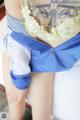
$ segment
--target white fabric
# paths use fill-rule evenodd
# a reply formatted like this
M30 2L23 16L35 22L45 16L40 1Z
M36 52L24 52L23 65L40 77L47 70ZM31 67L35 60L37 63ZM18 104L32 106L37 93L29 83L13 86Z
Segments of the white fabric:
M12 37L8 36L7 39L8 39L7 44L7 50L9 55L11 59L11 69L14 73L14 74L18 75L22 75L30 73L30 69L29 65L30 59L31 58L30 51L26 48L21 45L12 39Z

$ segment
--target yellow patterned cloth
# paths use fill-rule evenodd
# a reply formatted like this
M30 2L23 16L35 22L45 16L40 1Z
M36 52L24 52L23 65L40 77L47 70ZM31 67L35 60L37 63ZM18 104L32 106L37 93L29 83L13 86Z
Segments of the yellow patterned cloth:
M45 30L44 26L39 24L36 19L32 16L31 15L31 9L30 11L29 7L27 3L28 3L27 1L26 3L22 8L22 13L25 20L25 28L28 33L33 37L39 38L39 40L43 41L49 44L53 47L55 47L63 43L69 39L74 36L78 33L80 32L80 14L75 15L75 16L64 18L64 21L60 22L56 27L52 27L50 31L49 32L46 30Z

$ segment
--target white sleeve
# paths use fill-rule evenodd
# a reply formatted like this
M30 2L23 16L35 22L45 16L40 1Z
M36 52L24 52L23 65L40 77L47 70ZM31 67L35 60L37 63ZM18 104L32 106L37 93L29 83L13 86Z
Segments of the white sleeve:
M9 55L11 59L11 61L10 66L11 64L10 70L14 72L14 74L18 75L22 75L30 73L31 70L30 69L29 64L31 56L30 50L27 48L26 48L20 44L18 43L14 40L13 39L11 36L8 36L7 40L8 38L7 45L7 50Z

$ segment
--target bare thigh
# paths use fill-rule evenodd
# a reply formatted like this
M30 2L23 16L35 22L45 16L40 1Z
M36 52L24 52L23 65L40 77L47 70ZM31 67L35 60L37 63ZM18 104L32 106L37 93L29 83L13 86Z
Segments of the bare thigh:
M19 96L22 96L20 95L22 93L23 97L25 98L25 95L27 95L27 93L26 94L23 94L23 92L27 92L27 89L23 90L18 89L13 84L12 82L9 73L10 72L10 59L8 55L7 52L4 52L4 54L3 54L3 75L5 80L5 88L6 88L6 92L8 96L10 95L10 96L12 96L12 94L15 94L15 97L19 98ZM16 98L13 98L16 99ZM19 95L18 94L19 94ZM18 96L17 95L18 95Z
M54 80L53 82L54 77L54 73L49 72L45 73L47 72L43 73L32 73L32 82L30 88L31 98L32 110L33 116L33 120L50 120L51 111L52 107L51 109L52 103L52 96L53 84Z
M9 57L6 52L4 52L3 57L3 73L5 81L5 85L6 93L8 101L9 109L9 120L22 120L25 109L25 97L27 96L29 89L30 88L23 90L17 89L13 84L11 80L9 75L10 61ZM15 115L14 112L14 110L15 111ZM14 117L13 115L14 114Z

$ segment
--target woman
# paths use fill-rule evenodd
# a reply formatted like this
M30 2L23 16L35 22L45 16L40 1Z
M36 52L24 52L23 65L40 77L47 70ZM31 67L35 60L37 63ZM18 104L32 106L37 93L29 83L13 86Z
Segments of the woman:
M26 32L23 25L24 19L21 13L21 5L23 1L11 0L5 0L5 5L7 13L7 14L8 33L5 39L5 43L10 59L10 78L9 76L9 72L8 70L8 75L5 71L6 87L6 92L8 97L9 109L10 110L9 119L14 120L21 120L24 112L25 104L25 98L29 91L30 90L32 95L31 96L32 111L33 115L33 120L48 120L50 119L51 109L51 105L52 85L54 84L52 84L54 73L54 72L59 71L66 70L72 67L72 66L76 60L80 58L80 56L79 55L75 55L75 51L74 50L80 49L80 47L77 47L76 45L76 49L75 49L71 47L74 40L75 41L77 38L79 41L80 36L79 34L70 40L70 42L62 44L62 45L55 48L51 47L51 42L50 45L44 42L44 43L35 39L30 36L29 36L28 32ZM8 68L9 70L9 66L4 66L4 68ZM51 40L50 40L53 44L55 42ZM13 118L13 116L15 110L15 114ZM38 96L37 94L39 94L39 98ZM6 65L8 65L9 64L4 64ZM53 17L56 18L56 17L57 16ZM70 48L70 50L69 50L68 48ZM15 89L14 90L14 91L11 90ZM50 24L53 25L55 24ZM64 58L65 55L65 60ZM9 80L11 79L12 81ZM43 105L41 104L44 103ZM67 44L67 48L66 47ZM65 49L65 53L64 51Z

